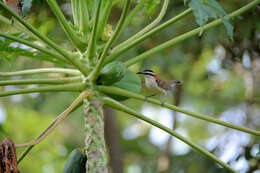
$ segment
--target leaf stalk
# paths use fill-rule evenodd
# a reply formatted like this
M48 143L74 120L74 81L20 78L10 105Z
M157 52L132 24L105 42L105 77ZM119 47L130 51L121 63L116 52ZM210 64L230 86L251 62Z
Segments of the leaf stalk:
M22 89L18 90L2 92L0 93L0 97L10 96L14 95L25 94L33 93L44 92L76 92L83 91L86 87L84 83L77 83L73 84L65 84L63 85L47 86L35 88Z
M87 45L86 41L85 41L78 35L76 33L72 28L71 26L66 19L59 7L56 1L57 0L47 0L47 2L50 7L57 18L62 27L64 31L71 41L80 51L84 51L86 49Z
M141 30L133 36L131 37L130 38L119 45L118 44L117 49L119 49L129 44L135 40L140 37L155 26L160 22L166 13L169 2L169 0L164 0L164 2L162 6L161 10L159 14L155 20L144 28L144 29Z
M127 45L123 47L124 46L116 46L113 50L112 54L111 55L107 57L106 63L108 63L116 59L117 57L121 55L128 50L137 45L148 38L172 24L178 21L192 12L192 10L191 9L187 9L178 15L169 20L164 23L160 25L148 32L136 39Z
M47 84L51 85L64 84L80 82L82 81L82 78L80 77L68 77L64 78L54 78L38 79L26 79L14 80L10 80L0 81L0 86L15 85L23 85L40 84Z
M132 58L125 63L127 67L128 67L151 56L152 55L157 53L167 48L185 40L193 36L198 35L201 31L203 28L203 31L210 29L219 25L223 22L222 21L221 19L217 19L201 27L199 27L181 35L174 38L147 51L133 58ZM260 0L255 0L250 3L233 12L228 15L228 19L232 20L233 19L241 14L246 12L252 8L256 6L260 3Z
M62 55L69 61L78 69L86 76L88 75L88 70L85 66L85 65L81 63L78 59L76 59L72 53L59 46L52 41L47 37L40 33L38 30L28 23L22 18L17 14L11 10L1 1L0 2L0 6L1 6L10 14L16 19L30 31L46 44L57 51L58 52Z
M126 0L121 16L114 33L105 46L105 47L101 55L101 56L92 72L91 73L89 77L90 81L94 82L97 79L102 67L104 61L106 57L107 53L109 50L111 46L115 40L115 39L119 33L120 29L122 26L127 15L128 10L129 10L131 0Z
M18 42L33 48L38 50L46 54L51 56L56 59L61 61L62 62L66 64L72 64L69 61L59 54L58 54L55 52L47 48L42 47L37 45L30 41L28 41L24 39L15 37L16 36L12 36L8 34L1 32L0 31L0 36L4 37L11 40Z
M16 76L23 75L28 75L44 73L62 73L70 75L81 75L81 74L78 70L62 68L41 68L37 69L34 69L26 70L11 72L0 72L0 77Z
M107 94L111 94L116 95L123 96L140 100L152 103L169 109L189 115L195 118L197 118L203 120L223 126L241 131L248 133L253 135L260 136L260 131L250 129L240 126L236 125L213 118L209 116L198 113L195 113L181 108L167 103L162 104L161 101L154 99L150 98L146 98L145 96L138 94L126 91L127 90L120 89L115 87L107 86L98 86L98 89L102 92L106 93Z
M110 98L106 97L104 97L103 100L104 104L111 107L115 109L129 114L150 124L160 129L177 138L191 147L196 150L208 157L214 161L218 163L228 170L234 173L236 172L233 168L224 162L219 159L214 155L198 145L190 141L177 133L169 128L147 117L137 112L118 102Z
M92 63L93 57L94 59L96 49L97 35L98 26L100 13L102 12L100 12L101 6L101 0L97 0L97 8L95 14L94 22L93 23L92 30L88 46L87 51L87 57L89 61L89 63Z

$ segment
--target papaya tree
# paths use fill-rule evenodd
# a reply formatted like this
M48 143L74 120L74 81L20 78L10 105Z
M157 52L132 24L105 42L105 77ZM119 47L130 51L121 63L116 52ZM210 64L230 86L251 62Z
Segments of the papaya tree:
M46 1L66 35L74 50L69 50L43 34L28 22L26 17L22 17L11 8L9 4L0 1L0 5L11 18L0 15L0 21L13 27L19 32L15 33L0 31L0 58L7 58L11 55L28 57L43 61L48 61L56 65L56 68L46 68L28 69L20 71L0 72L0 78L8 78L0 81L0 86L17 85L29 85L36 84L40 87L32 88L26 88L10 91L0 91L0 97L4 97L21 94L51 92L73 92L80 93L70 106L63 111L34 141L16 145L16 147L27 147L18 159L19 164L33 147L47 137L49 133L53 131L69 114L83 105L85 124L85 146L84 153L87 157L85 167L88 172L108 172L107 164L108 160L104 136L103 106L105 105L117 110L127 113L156 127L177 138L191 147L214 161L230 172L236 172L232 167L218 158L210 152L156 121L145 116L124 104L120 102L127 99L134 99L144 101L206 121L237 130L260 137L260 131L233 124L202 114L193 112L167 103L162 104L159 100L148 98L140 94L142 89L141 80L129 67L142 61L155 54L194 36L200 35L210 29L223 24L226 30L227 36L232 43L233 27L230 22L238 16L254 8L259 4L260 0L255 0L230 13L226 12L216 0L185 0L184 5L188 9L162 23L170 1L146 0L135 1L127 0L121 2L114 0L71 0L72 21L68 20L55 0L46 0ZM119 58L130 49L138 45L169 26L184 18L192 12L199 26L192 30L172 38L134 57L129 58L123 62ZM152 9L160 6L160 11L157 17L148 25L122 42L117 42L121 35L138 12L145 8ZM12 76L38 75L42 73L61 73L67 76L62 78L23 78L13 80ZM121 15L115 26L111 26L108 22L113 6L119 3L122 7ZM25 0L21 2L23 15L29 11L32 2ZM34 49L26 49L10 46L16 42ZM77 167L76 163L72 163L66 169Z

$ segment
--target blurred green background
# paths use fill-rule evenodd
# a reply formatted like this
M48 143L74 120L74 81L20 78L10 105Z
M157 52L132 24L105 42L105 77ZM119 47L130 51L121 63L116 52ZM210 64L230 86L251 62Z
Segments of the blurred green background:
M135 72L150 68L166 80L177 79L183 81L183 85L175 90L172 97L168 97L168 102L175 104L185 109L205 114L229 122L254 129L260 130L260 10L260 6L230 22L234 27L234 42L230 45L225 29L222 25L165 50L129 68ZM165 173L214 173L225 172L221 167L201 154L191 149L190 147L160 130L134 118L124 113L105 108L106 138L110 156L110 166L114 173L124 172L129 173L152 173L156 172ZM213 153L222 160L228 163L240 173L260 173L260 158L259 154L260 138L248 134L196 119L183 114L164 109L151 104L129 99L123 103L171 128L175 129L179 133ZM16 143L23 143L33 139L60 113L77 97L77 93L44 93L13 96L0 99L0 140L8 136L12 138ZM36 146L24 160L19 165L20 172L33 173L53 173L60 172L70 152L75 148L84 147L84 126L82 108L75 112L67 119L45 140ZM73 50L61 28L47 5L43 2L34 2L31 11L26 18L42 33L47 35L61 45ZM172 25L121 56L120 60L124 61L174 37L192 29L197 26L193 15L189 15L180 21ZM0 71L12 71L24 69L47 67L55 67L51 63L10 55L9 61L0 57ZM118 42L125 40L151 22L159 13L160 5L150 13L144 10L140 11L123 33ZM163 22L186 9L182 0L171 1ZM241 7L251 1L231 0L227 1L221 0L221 4L228 13ZM121 10L121 4L114 6L109 21L114 27L120 16ZM70 6L70 1L59 1L60 6L68 18L72 18ZM15 32L12 27L0 23L0 31ZM18 87L9 85L5 90L12 90ZM22 153L22 149L17 149L18 155ZM18 43L12 46L23 46ZM2 8L0 12L4 14Z

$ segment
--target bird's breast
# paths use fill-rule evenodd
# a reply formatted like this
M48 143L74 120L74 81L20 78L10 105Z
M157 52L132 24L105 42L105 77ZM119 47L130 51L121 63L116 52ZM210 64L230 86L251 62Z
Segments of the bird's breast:
M154 79L150 78L146 78L145 81L145 85L146 89L154 93L165 93L165 91L159 87L157 83Z

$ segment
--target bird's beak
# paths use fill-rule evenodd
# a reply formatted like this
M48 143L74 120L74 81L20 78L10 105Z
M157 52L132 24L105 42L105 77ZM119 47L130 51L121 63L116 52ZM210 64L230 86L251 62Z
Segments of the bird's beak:
M143 72L138 72L135 74L146 74Z

